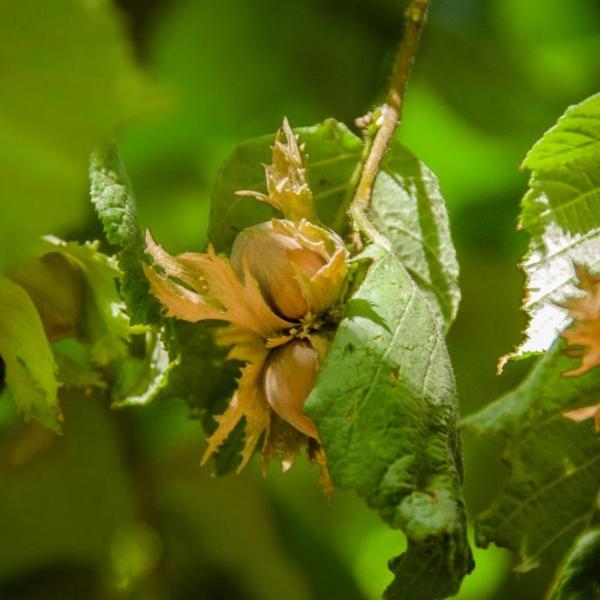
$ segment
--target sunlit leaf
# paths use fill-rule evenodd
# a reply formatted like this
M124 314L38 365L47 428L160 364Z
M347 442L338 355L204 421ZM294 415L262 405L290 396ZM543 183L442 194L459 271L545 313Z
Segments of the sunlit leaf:
M390 564L397 577L386 593L389 598L443 598L455 592L472 565L466 534L466 521L461 490L462 469L459 438L456 430L457 408L453 374L442 334L429 304L396 256L379 250L366 278L349 303L314 389L306 402L306 411L315 421L327 453L332 480L336 486L354 490L392 526L403 530L408 538L408 551Z
M523 200L520 224L531 236L529 250L522 264L527 280L524 307L530 318L523 343L515 354L545 351L569 321L568 313L558 305L567 297L576 294L574 264L586 265L593 272L600 267L600 136L600 93L569 109L554 127L548 131L534 147L524 161L524 166L531 170L529 189Z
M525 167L531 170L543 170L555 168L561 165L591 160L600 160L600 94L596 94L577 105L568 108L558 122L556 126L547 131L541 140L533 146L523 163Z
M437 178L429 169L394 138L383 160L382 168L376 180L369 214L369 218L391 243L393 250L440 315L442 326L445 331L456 316L460 299L458 279L459 269L449 229L448 217L444 200L441 194Z

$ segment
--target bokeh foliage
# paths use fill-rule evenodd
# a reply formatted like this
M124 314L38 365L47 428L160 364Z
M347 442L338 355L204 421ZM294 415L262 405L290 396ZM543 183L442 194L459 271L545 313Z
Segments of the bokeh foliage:
M101 228L86 200L88 151L114 133L138 197L140 219L171 251L198 249L206 242L210 191L219 165L240 140L273 131L285 113L296 127L333 117L350 124L380 97L401 27L402 3L382 0L373 3L328 1L291 2L228 0L216 3L187 0L121 1L118 11L101 2L16 2L0 1L2 16L0 126L3 135L0 232L2 267L13 266L40 233L53 233L69 239L102 238ZM49 437L34 425L22 425L4 396L0 402L2 565L0 595L9 598L37 597L54 592L61 597L93 597L105 589L188 597L276 598L283 587L294 598L322 598L343 591L343 598L375 597L390 582L385 560L398 552L399 533L387 532L366 510L341 492L329 507L312 487L313 474L303 469L264 481L255 474L214 481L196 467L203 443L198 422L188 421L187 410L176 400L145 409L108 413L101 389L90 396L64 399L65 429L62 438ZM440 0L435 2L409 91L400 139L438 175L450 212L462 273L463 305L449 339L464 413L469 414L515 384L528 365L512 365L501 379L494 376L495 359L519 341L521 278L514 265L524 242L512 228L526 181L517 164L540 134L570 105L598 90L600 6L586 1L533 3L516 0ZM536 572L518 578L508 572L511 559L495 549L477 552L478 569L466 579L459 598L540 597L545 582ZM466 438L467 500L472 512L478 512L497 492L506 473L490 443ZM42 513L38 498L49 498Z

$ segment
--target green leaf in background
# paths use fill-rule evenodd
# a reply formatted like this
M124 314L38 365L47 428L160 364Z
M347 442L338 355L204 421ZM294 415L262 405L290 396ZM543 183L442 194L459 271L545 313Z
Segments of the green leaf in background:
M438 180L430 170L394 138L382 162L382 168L376 180L369 212L369 218L391 243L392 249L417 283L433 307L441 313L440 321L445 332L456 316L460 300L460 290L458 281L459 269L450 233L448 217L444 200L440 192Z
M516 355L547 350L558 334L569 323L569 315L558 304L566 298L577 293L573 263L582 264L594 271L600 267L600 144L600 94L596 94L576 106L572 106L532 149L522 165L531 170L529 189L522 202L520 224L531 236L528 252L522 264L527 280L524 307L530 318L523 343L517 351Z
M575 542L569 552L564 563L561 567L549 596L549 600L586 600L600 597L600 538L600 529L596 528L582 534Z
M131 333L128 319L118 293L117 284L120 274L114 260L99 251L97 243L86 243L66 242L53 237L46 237L38 246L38 257L11 274L12 278L26 289L46 321L56 319L56 294L63 294L65 289L76 297L67 302L73 314L65 313L62 317L73 329L52 335L53 331L46 331L51 339L73 335L80 341L90 345L92 363L102 367L127 356L127 343Z
M5 403L7 390L27 419L34 417L47 427L59 432L58 419L60 415L57 397L56 365L38 313L34 304L24 289L3 276L0 280L0 305L2 309L0 316L0 355L4 363L6 391L0 398Z
M325 449L334 486L354 490L393 527L402 529L408 537L408 551L390 564L397 577L386 593L388 598L443 598L456 592L464 575L473 567L467 539L465 509L461 490L462 468L459 437L456 430L457 410L453 373L443 337L428 302L395 255L377 250L375 260L360 288L347 304L346 311L316 384L306 403L306 412L316 421Z
M94 146L112 136L116 124L140 111L139 107L153 102L153 94L134 65L130 51L112 8L107 1L56 0L49 2L23 0L18 2L0 1L0 139L0 196L2 203L0 270L4 270L23 257L41 235L49 233L58 234L80 223L86 212L84 197L87 161Z
M132 329L117 287L121 274L114 259L100 252L97 243L68 243L52 237L47 237L37 245L38 256L24 263L21 268L11 273L11 279L20 285L28 293L38 312L58 366L58 379L61 385L84 388L108 388L114 406L144 404L156 396L166 385L168 374L173 365L163 344L156 333L138 325Z
M578 361L564 353L566 345L562 340L557 340L550 350L538 359L525 380L515 389L488 405L478 412L465 418L462 423L477 434L504 434L516 439L531 430L565 411L590 405L597 402L600 389L600 369L592 369L579 377L565 378L562 373L573 369Z
M596 368L577 378L562 378L562 373L572 368L575 360L565 355L563 341L557 341L553 347L541 357L523 383L507 395L464 421L465 426L479 434L502 434L506 440L505 459L513 469L502 495L477 519L477 543L484 546L492 542L516 551L521 558L520 571L528 571L544 561L557 566L574 538L589 525L595 511L600 477L600 445L589 421L577 424L562 416L562 412L596 402L600 389L600 371Z

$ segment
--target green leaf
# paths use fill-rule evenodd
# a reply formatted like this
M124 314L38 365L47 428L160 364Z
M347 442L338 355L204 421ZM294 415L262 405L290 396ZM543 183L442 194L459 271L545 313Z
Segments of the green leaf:
M23 258L41 234L60 233L81 223L87 212L82 193L85 188L87 160L94 146L113 135L115 125L138 111L145 101L152 103L153 94L136 69L115 14L107 1L56 0L41 3L36 0L0 3L0 54L2 66L0 74L0 196L3 200L2 218L0 222L0 272Z
M212 196L212 205L208 238L218 251L228 253L237 234L246 227L265 221L277 215L276 211L252 198L234 195L237 190L253 190L266 192L263 164L271 161L271 147L276 137L272 134L244 142L238 146L220 170ZM294 129L300 136L300 142L306 145L308 178L315 200L319 217L323 223L341 233L345 232L344 213L345 200L352 191L352 177L362 152L362 142L344 125L331 118L311 127Z
M155 399L168 384L171 371L175 368L176 362L171 360L168 352L161 340L157 331L150 330L138 336L138 345L142 346L139 356L132 351L130 357L122 364L118 365L115 384L111 390L112 406L116 408L127 406L141 406Z
M138 223L136 203L129 183L116 149L112 148L101 153L97 153L92 156L90 164L90 196L103 226L108 242L117 249L118 262L123 275L121 291L127 305L132 324L143 323L157 323L161 322L159 302L151 295L148 281L143 272L142 263L145 259L144 249L146 244Z
M179 371L181 364L180 349L175 341L177 325L172 320L163 318L160 305L151 293L149 283L143 271L142 264L146 259L144 238L139 224L135 199L123 165L116 149L112 147L93 154L90 163L90 196L103 226L107 241L114 247L122 276L121 294L125 301L132 324L150 324L156 326L161 336L150 333L145 334L144 348L139 357L134 357L118 371L112 396L114 407L144 404L168 392L171 376Z
M456 428L457 410L454 379L443 336L429 304L396 256L371 246L376 258L364 281L350 300L316 384L305 405L306 412L316 421L325 449L334 486L354 490L393 527L402 529L408 537L408 551L390 564L397 577L386 593L388 598L443 598L456 592L464 575L473 567L466 535L466 515L461 491L462 469L459 437Z
M577 293L573 264L581 264L596 272L600 267L600 255L597 250L600 243L600 93L577 105L570 107L553 128L548 131L530 152L524 162L524 166L532 170L528 191L523 200L520 224L531 236L529 249L522 264L527 280L524 307L530 318L524 341L515 355L546 350L569 321L568 313L558 305L567 297Z
M465 426L480 434L502 434L506 439L504 459L511 467L511 474L503 492L476 522L477 544L485 546L491 542L514 550L521 558L520 571L528 571L543 562L557 565L573 540L589 523L594 513L600 478L600 447L590 421L577 424L562 416L562 412L597 402L600 385L600 371L596 368L577 378L562 378L562 373L573 368L575 360L565 355L563 342L558 340L551 349L541 357L523 383L507 395L464 421Z
M506 438L505 460L511 467L511 474L503 492L477 520L477 542L484 546L491 542L513 549L521 558L520 571L527 571L544 562L557 566L576 536L589 526L597 506L598 482L600 478L600 455L597 437L589 421L577 424L561 415L566 411L597 403L600 390L600 370L593 369L578 378L566 378L562 375L578 364L565 354L565 343L556 337L569 323L572 317L559 304L568 297L581 294L575 284L574 264L582 264L594 272L600 265L599 245L600 241L600 94L568 110L531 150L523 164L532 171L528 191L523 200L520 224L531 236L528 253L522 265L527 277L525 308L530 317L525 340L515 355L545 351L528 376L516 389L465 421L465 425L477 432L501 434Z
M541 140L532 147L522 165L531 170L539 169L543 170L555 168L561 165L576 163L580 161L600 160L600 93L594 95L577 105L571 106L567 109L556 125L546 132Z
M56 365L38 313L31 299L23 288L6 278L0 278L0 355L5 365L5 383L17 406L24 414L26 418L36 418L44 425L56 431L60 429L58 421L60 414L57 397ZM6 402L5 396L1 401Z
M600 448L590 422L576 423L560 416L543 421L518 439L511 439L503 457L512 466L511 476L501 496L476 520L477 544L485 547L491 542L511 549L519 555L521 562L518 569L523 572L533 569L543 562L557 565L575 537L587 527L595 511L600 475Z
M561 567L549 596L549 600L586 600L600 597L600 538L600 529L596 528L582 534L574 543Z
M90 346L78 341L76 338L70 337L57 341L52 344L52 349L58 369L58 379L62 388L70 388L70 387L87 389L94 388L98 388L103 389L107 387L107 383L103 378L103 374L98 370L91 357Z
M376 179L368 218L390 242L393 250L422 290L434 309L440 312L440 321L444 330L454 321L460 301L459 268L450 233L448 216L437 178L428 168L394 138L382 162L382 168Z

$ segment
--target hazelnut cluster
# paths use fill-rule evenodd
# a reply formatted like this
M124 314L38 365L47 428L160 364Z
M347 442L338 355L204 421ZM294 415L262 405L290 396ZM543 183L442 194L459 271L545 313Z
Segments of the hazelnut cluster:
M321 482L327 492L331 490L325 456L315 424L303 411L303 405L315 382L319 368L327 352L331 335L324 326L341 298L348 271L348 252L340 236L319 224L303 164L303 150L285 119L282 130L278 132L272 149L273 162L265 168L268 194L244 191L238 193L268 203L283 214L283 218L270 220L244 229L236 238L229 258L217 255L211 246L206 253L185 253L172 257L147 234L147 252L154 261L154 267L143 265L153 293L166 309L167 315L188 321L217 320L229 323L214 332L217 343L230 348L228 358L244 362L237 388L225 412L217 417L218 427L209 440L203 463L215 453L241 419L245 417L245 435L240 470L246 465L261 437L263 470L272 458L280 458L285 471L291 466L302 447L306 446L310 458L321 465Z

